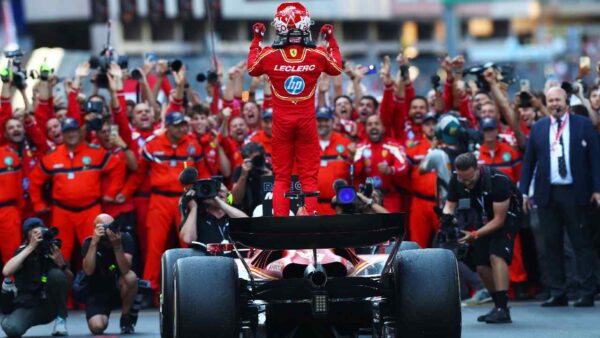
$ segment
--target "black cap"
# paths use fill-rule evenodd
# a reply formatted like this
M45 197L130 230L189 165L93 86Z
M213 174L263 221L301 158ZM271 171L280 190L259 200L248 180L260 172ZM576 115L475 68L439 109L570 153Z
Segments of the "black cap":
M178 125L186 122L184 115L180 112L176 111L170 111L166 116L165 121L165 125Z
M317 110L316 115L316 119L327 119L329 120L333 119L333 112L331 108L325 106L323 107L319 107Z
M69 117L69 118L64 119L61 124L61 131L64 132L68 131L69 130L78 130L79 128L79 123L73 118Z
M272 108L269 108L262 112L262 116L261 117L263 120L268 119L272 119L272 112L273 114Z
M490 117L486 117L481 120L480 127L481 130L497 129L496 119Z
M26 219L23 223L23 224L22 228L24 236L26 236L27 232L32 229L38 227L45 227L45 225L43 221L39 218L35 217L33 217Z

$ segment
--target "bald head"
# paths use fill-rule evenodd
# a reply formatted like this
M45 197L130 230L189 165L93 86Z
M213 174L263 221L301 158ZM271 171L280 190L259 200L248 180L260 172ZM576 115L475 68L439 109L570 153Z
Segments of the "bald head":
M95 218L94 222L94 226L95 226L99 224L109 224L113 222L114 220L115 219L111 216L103 213L104 214L100 214Z
M546 98L547 104L551 114L556 118L560 118L565 114L568 109L567 100L568 95L567 95L566 91L559 87L552 87L546 91Z

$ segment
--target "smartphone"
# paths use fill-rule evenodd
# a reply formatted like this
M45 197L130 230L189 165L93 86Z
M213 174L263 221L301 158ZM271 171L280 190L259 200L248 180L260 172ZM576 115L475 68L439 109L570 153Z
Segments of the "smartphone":
M144 55L144 60L147 60L153 63L157 62L157 57L155 53L153 52L145 52Z
M586 56L581 56L579 62L579 67L581 68L585 67L590 68L591 64L591 60L590 57Z
M521 79L520 82L520 91L523 91L528 92L530 89L530 81L527 79Z
M372 75L377 73L377 69L375 65L372 64L368 66L365 75Z
M119 134L119 129L118 125L111 125L110 128L110 134L111 136L115 135L113 136L118 136Z

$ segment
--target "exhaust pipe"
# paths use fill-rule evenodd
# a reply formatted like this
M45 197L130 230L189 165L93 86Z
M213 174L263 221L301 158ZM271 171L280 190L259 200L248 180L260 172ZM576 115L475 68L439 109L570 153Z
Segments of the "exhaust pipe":
M312 265L308 265L305 270L304 275L305 278L310 280L313 287L318 288L323 288L327 282L327 275L325 269L321 265L317 265L316 267Z

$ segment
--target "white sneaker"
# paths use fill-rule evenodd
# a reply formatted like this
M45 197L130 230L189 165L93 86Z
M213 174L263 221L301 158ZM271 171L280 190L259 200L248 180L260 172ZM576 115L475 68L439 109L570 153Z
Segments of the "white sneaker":
M468 306L477 305L485 303L492 301L492 298L486 288L478 290L471 298L464 300L464 304Z
M52 332L52 336L66 336L69 334L68 333L66 325L66 319L63 318L59 316L57 316L54 323L54 327Z

